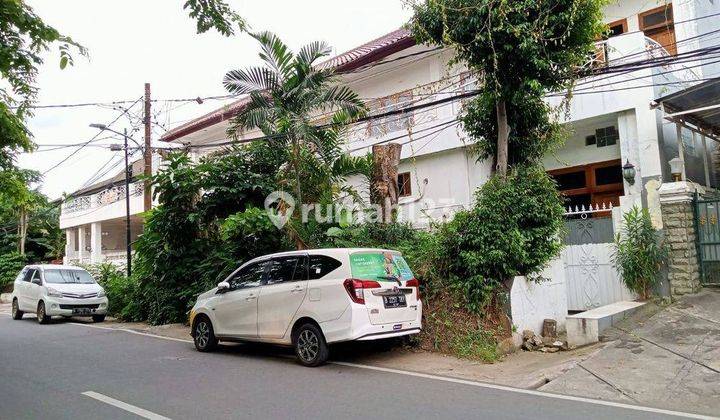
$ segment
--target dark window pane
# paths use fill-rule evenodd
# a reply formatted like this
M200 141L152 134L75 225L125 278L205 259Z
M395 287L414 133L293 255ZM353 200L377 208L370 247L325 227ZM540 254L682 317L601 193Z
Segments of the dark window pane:
M25 272L24 281L29 282L30 282L36 270L32 269L29 269Z
M602 147L616 144L619 139L619 134L613 125L609 127L601 128L596 130L597 147Z
M611 184L622 183L622 170L620 165L615 165L611 166L605 167L595 169L595 173L596 185L604 185Z
M398 174L398 182L399 196L403 197L405 196L409 196L412 194L411 185L411 178L409 172L406 172Z
M308 280L308 266L309 260L308 256L302 256L297 265L294 274L293 281L299 281Z
M264 271L267 261L263 261L248 265L236 273L230 281L229 280L231 290L246 288L257 287L261 285Z
M620 35L624 33L624 29L622 24L617 24L609 27L610 32L609 37Z
M558 184L558 188L560 191L586 187L586 183L585 174L584 170L582 171L569 173L559 174L552 175L552 176Z
M333 271L341 265L341 262L331 257L326 256L322 255L310 255L309 278L310 280L319 279L323 277Z
M586 146L595 145L596 143L596 136L594 135L590 135L585 138L585 144Z
M291 256L289 257L283 257L275 258L269 262L266 277L266 284L269 285L293 280L295 271L302 256Z
M668 24L672 23L673 18L672 9L668 8L646 15L642 17L643 21L643 28L651 27L660 25L664 24Z

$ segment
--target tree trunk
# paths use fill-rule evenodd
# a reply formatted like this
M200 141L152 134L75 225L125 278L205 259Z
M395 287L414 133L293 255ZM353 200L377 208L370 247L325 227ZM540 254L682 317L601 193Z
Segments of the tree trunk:
M19 235L18 242L18 250L21 255L25 255L25 245L27 233L27 215L26 211L23 207L20 211L19 225L18 230Z
M390 144L376 145L372 146L373 160L373 165L370 190L370 199L372 204L379 205L381 212L380 219L381 223L392 223L395 218L399 195L398 176L398 168L400 160L402 145L395 143L388 143Z
M298 203L301 207L303 203L302 196L301 188L300 163L300 157L298 140L294 138L292 140L293 145L294 165L293 163L295 173L296 183L295 190L297 197Z
M498 133L497 143L496 164L496 173L503 176L506 175L508 167L508 145L509 131L506 108L506 104L504 100L499 100L496 105Z

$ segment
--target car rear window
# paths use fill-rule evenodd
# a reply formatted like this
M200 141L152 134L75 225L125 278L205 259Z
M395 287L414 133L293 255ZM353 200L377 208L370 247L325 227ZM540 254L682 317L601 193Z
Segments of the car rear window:
M82 270L60 269L46 269L44 272L44 278L46 283L57 284L75 283L80 284L91 284L96 282L88 272Z
M309 274L309 280L319 279L323 277L338 268L343 263L331 257L323 255L310 255Z
M352 275L354 278L370 280L385 281L394 281L392 277L406 281L415 278L409 266L405 260L401 255L389 252L361 252L350 255L350 263Z

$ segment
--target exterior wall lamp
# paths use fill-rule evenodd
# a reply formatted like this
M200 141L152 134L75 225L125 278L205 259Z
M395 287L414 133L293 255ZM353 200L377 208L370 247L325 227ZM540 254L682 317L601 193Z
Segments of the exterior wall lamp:
M627 181L629 185L634 185L636 172L634 165L629 162L630 161L626 159L626 164L622 166L622 170L623 178Z
M670 169L672 175L675 182L682 181L682 175L684 168L684 163L679 157L675 157L669 161Z

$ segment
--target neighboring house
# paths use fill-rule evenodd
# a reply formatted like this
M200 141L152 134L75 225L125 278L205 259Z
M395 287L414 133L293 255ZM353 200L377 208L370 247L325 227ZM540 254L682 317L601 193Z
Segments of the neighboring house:
M66 232L66 251L64 259L65 264L113 262L123 264L126 260L126 227L125 172L124 167L113 177L81 189L69 195L62 205L60 217L60 228ZM136 178L143 173L144 168L143 159L131 163L130 203L131 239L133 243L143 231L143 220L141 214L144 210L143 183Z
M615 2L604 9L605 18L613 34L597 43L597 52L589 61L587 66L597 68L631 64L632 71L601 74L578 81L568 107L559 115L571 134L564 145L543 159L545 167L558 183L567 200L569 233L561 260L548 270L553 277L560 271L568 280L550 282L557 292L535 291L525 283L513 290L513 300L524 303L534 322L555 311L582 310L633 297L619 280L609 260L610 243L621 219L621 210L636 205L649 208L657 228L663 227L658 187L672 181L668 161L678 155L683 145L687 179L709 187L716 187L719 181L712 162L713 140L703 144L699 136L665 119L662 110L651 108L654 100L717 75L720 66L712 60L688 53L718 43L720 20L711 16L720 13L720 2L633 0ZM347 151L354 155L368 154L373 144L392 141L403 145L398 181L401 192L399 218L413 221L419 227L451 217L455 211L471 206L474 192L491 176L491 161L477 161L467 146L472 142L455 123L463 101L452 102L351 126L348 131ZM341 80L367 101L372 115L453 96L479 88L473 75L462 68L447 68L453 52L417 44L406 30L400 29L333 58L321 65L335 68ZM230 119L247 103L243 99L168 131L160 140L196 146L225 141ZM635 178L624 178L622 165L633 165ZM564 93L548 94L548 103L560 104ZM261 136L258 131L243 133L241 139ZM684 59L653 64L674 55ZM545 293L543 299L527 297L533 293ZM214 151L213 147L207 147L196 154Z

